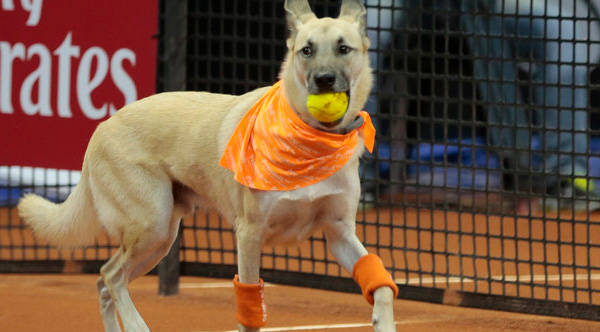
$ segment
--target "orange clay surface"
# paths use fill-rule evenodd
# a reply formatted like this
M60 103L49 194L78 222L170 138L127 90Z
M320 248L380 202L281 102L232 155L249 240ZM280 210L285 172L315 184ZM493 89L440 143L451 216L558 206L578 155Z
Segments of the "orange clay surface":
M27 275L5 274L0 276L0 331L13 332L60 332L103 331L97 300L94 275ZM163 297L157 295L157 276L146 276L133 282L130 288L133 300L153 332L179 332L228 331L236 329L233 289L229 280L188 277L182 277L180 295ZM464 308L400 300L395 300L395 311L398 331L461 331L600 331L600 322L595 322ZM368 326L340 328L340 324L369 324L371 308L360 295L333 292L286 286L271 285L266 287L266 298L269 314L268 328L322 325L329 325L310 331L349 331L353 332L372 331ZM288 331L291 329L274 329L270 331Z
M386 263L394 261L398 270L394 276L397 283L502 295L583 303L600 304L600 219L600 215L543 214L538 211L516 213L511 217L421 209L380 209L358 214L357 219L368 221L368 226L358 225L357 234L371 247L377 243L394 249L382 249L379 253ZM97 301L94 275L65 274L61 275L0 275L0 332L42 331L46 332L103 331ZM236 329L232 281L182 276L181 294L173 297L157 297L157 278L149 275L130 284L133 300L153 332L183 332L230 331ZM595 322L464 308L400 300L396 300L395 307L399 331L600 331L600 322ZM266 290L269 318L267 328L339 324L369 324L371 308L361 295L332 292L285 286L269 286ZM184 229L183 240L189 249L182 249L182 260L234 264L235 256L230 251L221 256L216 252L206 252L206 246L235 250L234 240L229 227L213 215L198 213L198 224L214 228L225 227L226 232ZM25 247L35 242L31 231L22 227L14 209L1 208L0 213L0 242L13 248L0 248L0 260L60 259L57 249ZM307 261L292 258L288 262L290 271L309 272L338 275L339 267L334 263L310 265ZM75 250L70 259L93 259L106 260L114 249L104 248ZM332 258L317 241L312 251L308 242L289 252L309 259L308 253L320 259ZM369 326L347 327L336 325L310 331L373 331ZM264 268L282 268L287 263L263 257ZM267 249L266 253L286 254L285 249ZM195 225L195 218L186 218L184 225ZM407 269L414 271L420 268L421 274L402 272ZM98 242L107 244L108 239L103 235ZM451 278L439 277L448 274L465 278ZM569 268L575 264L589 269ZM546 268L544 261L556 264ZM514 260L531 263L518 265ZM372 225L376 220L382 227ZM287 331L291 329L277 329L272 331ZM77 267L66 271L77 272ZM546 292L546 286L555 286Z

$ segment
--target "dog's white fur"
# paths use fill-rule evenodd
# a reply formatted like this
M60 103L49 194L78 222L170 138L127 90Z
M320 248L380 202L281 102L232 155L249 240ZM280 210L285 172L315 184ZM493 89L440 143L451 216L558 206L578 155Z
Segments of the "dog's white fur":
M119 250L103 267L97 284L103 321L106 332L119 332L118 313L126 331L150 331L130 299L126 284L151 270L168 251L176 237L180 218L193 212L195 206L214 208L235 225L238 249L238 267L240 282L249 284L258 283L261 249L265 245L295 245L309 237L317 228L324 231L329 249L347 271L352 271L354 263L368 253L355 234L355 219L360 192L358 172L359 158L363 150L362 141L349 162L339 171L322 182L297 190L287 191L262 191L252 190L236 182L230 171L217 164L233 131L242 117L268 88L264 88L239 96L235 96L197 92L178 92L158 94L128 105L98 127L90 141L84 160L81 180L65 203L56 205L32 194L22 199L18 207L20 216L32 227L37 235L60 247L90 244L103 226L110 235L120 240ZM280 76L283 81L288 102L304 121L317 128L336 131L349 125L363 106L371 88L372 79L367 50L369 46L364 23L365 9L360 0L344 0L339 18L316 19L305 0L287 0L285 6L291 33L287 43L289 50ZM310 74L330 68L338 71L340 81L347 78L351 97L348 111L340 124L332 128L324 128L309 115L305 105L312 81ZM376 332L395 332L392 290L387 286L376 291L372 318ZM336 53L340 38L352 51L344 56ZM316 52L310 58L301 54L300 50L310 42ZM240 331L258 331L239 325Z

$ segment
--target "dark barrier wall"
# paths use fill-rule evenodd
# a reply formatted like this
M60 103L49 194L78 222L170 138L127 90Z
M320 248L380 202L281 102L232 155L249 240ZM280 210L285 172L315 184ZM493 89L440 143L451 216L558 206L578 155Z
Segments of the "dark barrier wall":
M356 231L369 250L381 256L401 289L400 297L441 303L600 320L600 135L599 98L600 22L595 1L553 0L426 1L404 0L367 0L369 35L372 41L370 53L377 83L366 107L373 117L378 131L375 152L365 157L360 167L363 190ZM185 89L239 94L274 83L286 51L283 1L209 1L161 2L158 77L158 91ZM12 207L0 209L0 269L13 271L55 269L92 271L115 248L103 238L97 246L67 254L39 245L21 225ZM235 272L235 239L230 225L213 212L200 212L182 222L177 273L231 278ZM262 260L264 280L351 292L359 289L327 252L323 236L318 233L299 248L265 248ZM310 1L318 16L337 15L340 1Z

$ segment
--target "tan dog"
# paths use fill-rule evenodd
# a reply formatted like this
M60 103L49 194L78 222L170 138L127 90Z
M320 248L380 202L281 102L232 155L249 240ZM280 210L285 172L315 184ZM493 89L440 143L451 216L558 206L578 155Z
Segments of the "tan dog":
M151 270L168 251L176 237L180 218L193 212L195 206L214 208L235 225L237 239L239 283L256 284L259 280L261 250L264 245L296 245L320 228L324 231L329 248L342 266L351 273L356 262L368 253L355 235L355 219L360 192L358 165L364 145L360 142L349 162L342 169L323 181L300 189L288 191L262 191L249 189L234 180L232 172L218 165L226 144L240 120L266 90L262 88L240 96L195 92L177 92L157 94L126 106L98 127L90 141L84 160L81 180L64 203L57 205L31 194L22 199L18 207L20 216L32 227L37 235L55 245L66 247L85 245L93 241L103 226L109 234L121 242L118 251L102 268L98 285L103 323L107 332L119 332L118 313L127 332L150 331L132 303L127 288L129 282ZM325 131L339 132L350 126L365 103L372 85L372 78L368 55L369 40L366 35L365 9L360 0L344 0L339 18L316 19L306 0L287 0L285 6L291 35L287 41L288 53L280 75L285 87L285 94L292 109L309 125ZM306 103L309 93L347 92L351 99L344 119L334 125L322 124L312 118L307 109ZM395 331L393 312L393 291L388 287L381 287L374 292L373 322L375 330L385 332ZM239 324L240 331L259 331Z

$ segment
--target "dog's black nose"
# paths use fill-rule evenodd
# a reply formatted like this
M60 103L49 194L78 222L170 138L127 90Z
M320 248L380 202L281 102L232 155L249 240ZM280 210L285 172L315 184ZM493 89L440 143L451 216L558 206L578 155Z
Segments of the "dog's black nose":
M334 73L319 73L321 74L316 74L314 78L315 83L320 90L329 90L334 85L336 81L336 77Z

